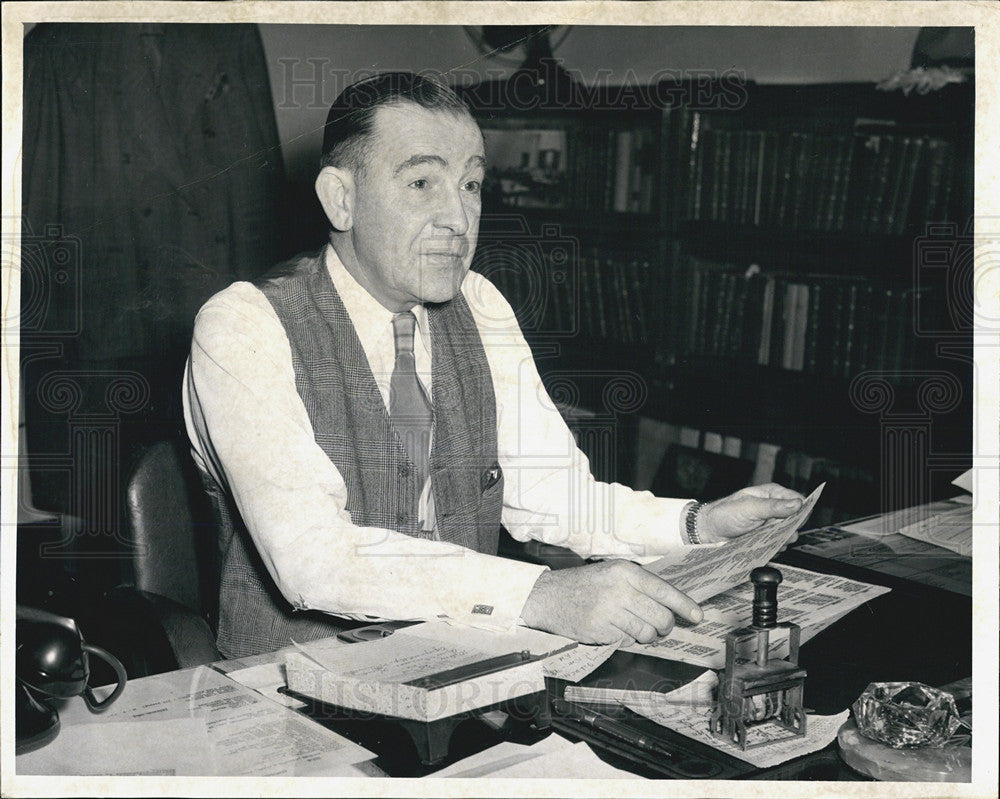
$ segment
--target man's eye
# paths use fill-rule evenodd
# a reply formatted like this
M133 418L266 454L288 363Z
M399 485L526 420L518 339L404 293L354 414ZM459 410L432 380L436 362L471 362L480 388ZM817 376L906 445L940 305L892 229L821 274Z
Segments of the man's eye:
M477 180L473 180L467 182L464 187L468 192L478 193L481 189L481 182Z
M427 179L417 179L409 184L410 187L418 189L424 189L428 187L428 183Z

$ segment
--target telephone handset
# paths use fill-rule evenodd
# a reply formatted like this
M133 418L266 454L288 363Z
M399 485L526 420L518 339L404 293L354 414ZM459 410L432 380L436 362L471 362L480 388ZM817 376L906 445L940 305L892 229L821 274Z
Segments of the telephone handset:
M120 696L126 684L127 675L120 661L103 648L85 643L75 620L18 604L16 615L16 676L17 680L16 725L16 755L42 747L55 738L59 730L58 711L45 700L68 698L82 694L87 707L93 713L102 713ZM90 676L89 661L90 654L108 663L115 671L118 682L112 693L99 701L88 684Z

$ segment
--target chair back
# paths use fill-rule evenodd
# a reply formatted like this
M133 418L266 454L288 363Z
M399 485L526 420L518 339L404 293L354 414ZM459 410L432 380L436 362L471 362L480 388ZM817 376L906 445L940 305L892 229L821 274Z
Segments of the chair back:
M161 441L144 448L137 457L127 479L125 504L133 545L132 569L134 586L140 590L164 596L197 612L215 630L218 579L214 555L216 544L216 523L193 461L188 450L175 442Z

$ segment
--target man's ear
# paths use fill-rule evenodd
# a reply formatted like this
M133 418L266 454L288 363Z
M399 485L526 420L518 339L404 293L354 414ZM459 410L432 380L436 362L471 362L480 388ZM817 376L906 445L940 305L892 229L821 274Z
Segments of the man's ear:
M352 229L356 187L353 174L347 170L327 165L320 170L315 183L315 190L326 215L334 229L341 231L346 231Z

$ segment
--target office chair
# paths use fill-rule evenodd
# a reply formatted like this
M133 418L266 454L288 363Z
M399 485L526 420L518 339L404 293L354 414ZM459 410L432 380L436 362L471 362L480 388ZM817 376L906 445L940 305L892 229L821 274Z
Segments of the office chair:
M214 632L218 582L214 554L216 543L215 521L188 450L177 442L161 441L143 448L134 460L124 483L124 510L131 556L128 565L130 579L108 592L102 632L107 648L118 653L131 677L205 664L220 659Z

